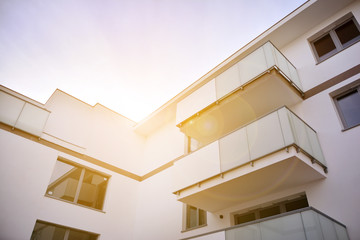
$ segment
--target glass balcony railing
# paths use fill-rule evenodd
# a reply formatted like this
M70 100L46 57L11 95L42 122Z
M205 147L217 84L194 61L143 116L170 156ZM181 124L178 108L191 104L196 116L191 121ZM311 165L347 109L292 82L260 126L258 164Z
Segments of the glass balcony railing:
M11 127L19 129L37 136L41 135L44 128L47 120L49 116L50 112L44 109L34 105L21 99L2 91L0 91L0 122L4 123L11 126Z
M317 240L331 239L348 240L349 238L346 227L342 224L313 208L309 207L306 208L287 213L266 218L243 224L226 229L196 237L187 238L182 240L209 240L213 239L224 240L236 240L240 239L253 240L286 240L291 239L304 240L308 239Z
M229 68L200 88L178 103L176 117L176 124L178 125L184 122L188 119L209 106L215 102L220 100L226 97L235 91L242 88L270 71L270 70L275 69L293 86L301 96L303 93L303 88L296 69L278 49L271 43L267 42Z
M276 152L293 146L310 158L313 163L318 163L326 171L327 167L316 132L312 128L286 107L281 108L272 112L261 118L256 120L241 128L189 154L175 163L175 168L179 168L179 171L175 171L175 179L176 191L180 190L208 179L220 174Z
M233 132L219 140L220 164L222 173L233 168L247 163L279 150L293 145L302 150L326 169L326 163L315 131L302 120L287 108L283 107L255 121L240 129Z

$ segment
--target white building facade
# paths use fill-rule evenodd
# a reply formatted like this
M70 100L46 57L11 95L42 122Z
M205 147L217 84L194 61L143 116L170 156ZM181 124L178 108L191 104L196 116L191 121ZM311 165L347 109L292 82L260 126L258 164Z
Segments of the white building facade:
M126 239L130 240L163 239L225 240L246 239L360 239L360 187L360 149L360 1L310 0L252 41L161 107L140 123L136 123L99 104L91 106L57 89L44 105L3 86L0 87L0 211L0 239L82 239Z

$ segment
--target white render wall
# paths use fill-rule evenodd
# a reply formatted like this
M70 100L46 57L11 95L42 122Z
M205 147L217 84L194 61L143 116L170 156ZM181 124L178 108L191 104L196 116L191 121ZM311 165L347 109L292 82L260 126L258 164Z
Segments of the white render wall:
M0 167L1 171L0 178L0 209L1 213L0 220L0 239L14 240L25 239L29 239L37 219L83 230L102 234L100 239L118 239L120 235L123 239L133 239L133 232L135 220L135 214L136 204L139 182L86 162L6 131L0 129ZM45 195L46 190L57 159L60 156L69 160L110 175L104 206L104 212L94 210L84 207L47 197Z
M168 168L141 182L137 181L18 136L6 131L0 130L0 213L0 239L29 239L35 223L37 219L102 234L99 240L126 239L142 240L153 239L178 239L228 227L233 224L232 214L289 196L300 193L306 193L310 205L339 221L347 225L351 240L360 239L360 210L358 206L360 201L360 176L359 172L360 166L360 126L342 132L341 124L329 93L347 84L360 78L358 74L290 108L318 132L318 136L328 165L328 178L284 191L260 194L249 201L215 213L207 213L207 226L191 231L181 233L183 221L182 211L183 207L172 193L173 168ZM44 106L52 112L42 137L48 140L98 159L141 176L184 154L184 137L176 126L175 115L172 120L146 138L135 134L132 129L133 122L99 105L92 107L60 91L56 91ZM354 45L317 65L307 39L317 32L351 11L360 22L360 2L358 0L279 50L297 67L305 91L310 89L358 64L360 53L360 42ZM59 156L110 175L104 206L105 213L50 198L44 196L56 161Z
M61 91L56 90L44 106L51 111L50 115L44 130L43 138L73 150L90 156L107 163L133 173L139 174L145 143L145 138L135 133L132 128L136 123L98 104L93 107Z

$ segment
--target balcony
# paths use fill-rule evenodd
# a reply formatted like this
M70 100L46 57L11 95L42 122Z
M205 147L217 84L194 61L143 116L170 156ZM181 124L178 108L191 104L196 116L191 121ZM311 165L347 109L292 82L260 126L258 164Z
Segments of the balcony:
M214 240L212 239L221 240L234 240L238 239L257 240L284 240L293 239L302 240L309 239L316 240L331 239L348 240L349 238L346 227L342 224L313 208L309 207L295 211L243 224L222 230L199 236L183 239L181 240Z
M191 94L177 104L176 119L176 124L186 135L196 139L201 142L205 138L201 134L201 126L196 129L189 123L195 121L202 124L204 128L208 125L214 124L214 118L218 127L217 132L226 133L259 117L284 105L290 106L301 101L303 95L301 83L298 76L296 68L288 61L284 55L269 42L268 42L245 57L224 71Z
M0 122L29 133L34 135L40 137L50 113L50 112L40 107L9 94L5 92L0 90Z
M217 211L252 199L260 194L283 190L305 184L326 177L327 166L316 133L312 128L287 108L283 107L242 127L235 131L185 156L174 163L173 181L174 185L173 192L178 195L178 200L211 212Z

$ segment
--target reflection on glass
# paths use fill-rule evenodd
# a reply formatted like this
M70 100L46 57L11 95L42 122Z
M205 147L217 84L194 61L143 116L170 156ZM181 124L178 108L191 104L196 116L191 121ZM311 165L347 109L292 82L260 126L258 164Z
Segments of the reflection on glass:
M98 209L102 209L103 206L108 177L102 175L90 170L84 168L71 165L71 164L60 161L57 161L47 190L46 194L53 197L66 200L86 206Z
M337 99L337 100L345 122L346 122L346 126L344 127L352 127L360 123L360 96L359 92L355 89L355 90L350 92L343 96Z
M318 40L314 42L314 45L319 57L320 58L326 54L327 54L337 49L336 48L336 47L330 35L331 34L327 34Z
M47 190L47 194L51 196L70 201L74 201L75 199L76 192L80 177L82 169L79 168L60 161L57 161L51 178L50 183Z
M97 234L90 233L78 230L76 230L56 225L49 223L38 221L37 221L34 228L32 233L31 240L96 240L98 236Z
M78 201L78 203L83 205L99 209L103 208L102 207L106 188L107 178L104 177L90 171L86 170L85 173L83 181L81 186L80 193Z
M67 239L68 240L96 240L97 238L97 236L96 235L85 232L78 231L74 230L70 230L69 235Z
M360 35L360 33L353 20L351 20L337 28L335 31L342 45L345 47L352 43L354 41L358 40Z
M64 228L39 222L36 222L31 238L31 240L63 240L65 236L66 229Z

